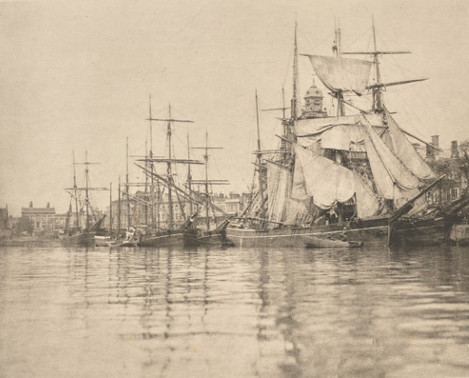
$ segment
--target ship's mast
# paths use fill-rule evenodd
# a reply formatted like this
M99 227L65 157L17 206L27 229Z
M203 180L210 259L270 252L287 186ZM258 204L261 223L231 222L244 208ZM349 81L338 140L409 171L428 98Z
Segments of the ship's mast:
M168 187L168 213L169 217L168 222L168 229L172 229L174 225L174 217L172 193L172 189L174 185L174 180L172 172L172 164L173 162L177 163L190 164L195 162L187 161L181 161L172 158L172 124L177 123L194 123L190 120L183 120L173 119L171 113L171 104L169 104L168 111L168 118L164 119L150 118L150 120L155 121L160 121L167 122L167 129L168 151L168 158L163 160L159 159L149 159L152 161L163 161L167 163L167 180L169 184ZM181 210L183 213L183 209L181 205Z
M85 153L85 194L86 214L86 230L89 231L89 171L88 164L89 166L87 150Z
M117 237L115 238L119 239L120 235L121 227L121 178L119 175L118 182L118 210L117 229Z
M221 147L214 147L208 146L208 133L206 130L205 137L205 142L206 142L204 147L193 147L193 149L200 149L204 150L205 174L205 180L201 181L197 180L192 181L195 183L203 183L205 188L205 195L206 199L205 204L205 210L206 224L207 232L210 228L210 219L209 210L212 205L212 201L210 199L209 184L222 185L228 184L228 180L208 180L208 163L209 157L208 150L217 150L224 149Z
M257 88L255 92L256 111L256 115L257 137L257 162L258 180L259 190L261 197L261 204L264 204L264 198L265 196L264 191L264 187L262 173L262 163L261 165L262 158L261 141L260 130L259 107L258 103L258 99Z
M168 202L169 218L168 229L172 229L174 220L172 197L172 190L171 185L168 188ZM168 120L167 127L168 151L168 159L172 158L172 135L171 122L172 121ZM173 183L172 168L170 160L168 160L167 165L167 175L169 183ZM171 119L171 104L169 104L168 111L168 118Z
M380 64L377 51L376 34L374 21L374 17L372 15L372 27L373 45L374 49L373 54L373 61L375 66L376 74L376 82L377 86L372 89L373 103L373 109L375 112L379 112L383 110L382 97L382 87L380 86L381 82L381 76L379 64Z
M295 22L294 40L293 73L292 99L291 100L291 118L294 122L298 117L298 79L298 59L297 36L297 23Z
M153 137L152 114L152 108L151 93L149 96L149 120L150 144L149 157L150 161L145 163L150 165L150 172L154 174L154 164L151 160L153 157ZM155 225L155 221L154 206L155 208L154 199L155 201L154 195L155 187L154 176L150 174L150 201L151 205L150 208L151 228L154 229ZM159 181L157 185L158 195L158 203L157 226L158 231L160 227L159 216L159 204L160 198L159 194L160 186L159 188ZM148 175L146 175L147 179L148 181Z
M191 170L191 166L189 163L188 167L187 180L187 185L189 190L189 194L192 194L192 179ZM187 157L189 161L191 159L190 154L190 146L189 135L187 132ZM193 211L193 202L191 199L190 204L190 214L192 217Z
M145 225L148 225L148 179L148 175L145 175L145 201L147 202L144 207L144 213L145 221ZM145 157L147 160L148 156L148 151L147 140L145 140ZM146 160L145 165L145 169L148 170L148 166L149 164Z
M112 182L110 182L110 199L109 197L110 203L109 220L110 225L109 228L109 234L112 239L112 231L113 221L112 204Z
M340 23L336 23L335 32L335 44L333 49L337 58L340 58L341 54L341 34ZM337 116L341 116L344 115L343 95L343 91L339 89L336 93L337 103Z
M393 82L383 83L381 79L380 65L379 56L383 55L396 54L407 54L411 52L407 51L379 51L377 48L376 36L376 32L374 22L374 17L372 17L372 27L373 47L374 51L364 52L342 52L342 54L359 55L371 55L373 58L373 63L375 66L375 70L376 82L373 84L368 86L367 89L372 89L372 95L373 99L372 110L376 113L382 113L384 110L383 96L382 95L383 88L390 86L400 85L427 80L427 78L406 80Z
M208 152L208 134L206 131L206 142L204 158L205 164L205 193L207 201L206 206L206 222L207 232L210 228L210 224L209 207L209 192L208 171L208 157L209 159Z
M96 164L100 163L93 163L88 161L88 155L86 150L85 153L85 161L82 163L76 163L74 153L73 154L74 176L74 188L66 188L67 191L73 190L76 198L77 198L77 191L85 191L86 219L86 231L89 231L90 225L90 216L89 212L90 208L90 203L89 190L110 190L106 187L92 187L94 188L89 187L89 165ZM85 187L77 187L76 182L76 178L75 165L85 165ZM77 213L77 222L79 222L78 208L78 204L76 201Z
M76 177L76 168L75 155L73 150L73 177L74 183L73 181L74 186L73 186L75 202L77 227L78 231L80 228L80 218L78 205L78 201Z
M130 214L130 208L129 183L129 169L128 162L129 158L128 149L128 137L126 137L126 185L125 183L126 189L126 201L127 221L127 227L131 227L130 223L131 219Z

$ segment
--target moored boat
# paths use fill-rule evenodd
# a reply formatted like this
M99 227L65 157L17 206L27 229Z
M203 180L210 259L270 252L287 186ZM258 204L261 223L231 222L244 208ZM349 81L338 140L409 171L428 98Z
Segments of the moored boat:
M448 231L454 220L449 214L429 213L424 194L439 182L434 173L416 150L409 137L426 144L428 149L435 148L401 128L385 105L383 99L383 88L425 80L417 79L386 83L381 82L379 58L386 54L402 53L390 51L384 52L377 49L374 24L373 26L374 50L367 52L342 52L340 45L340 31L336 32L335 56L307 55L318 78L335 100L337 114L329 116L323 105L322 91L314 84L306 91L304 108L300 113L298 95L298 53L295 27L293 74L293 86L290 118L282 117L283 132L276 150L261 150L258 116L258 147L256 163L257 189L253 191L251 201L244 211L227 229L227 237L237 245L247 247L270 246L284 247L303 246L309 237L325 240L343 234L350 240L356 240L368 245L393 245L410 238L422 245L448 238ZM365 98L369 94L372 109L362 110L353 103L355 95ZM343 58L344 54L369 55L371 60Z

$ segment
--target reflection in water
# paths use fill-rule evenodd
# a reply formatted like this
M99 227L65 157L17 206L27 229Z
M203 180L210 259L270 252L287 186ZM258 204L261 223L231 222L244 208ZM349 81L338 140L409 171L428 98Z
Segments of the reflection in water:
M460 248L438 248L423 250L335 250L203 249L186 251L173 249L89 249L7 248L1 250L0 271L0 376L11 377L31 376L40 377L63 376L86 377L104 376L121 377L233 377L438 376L469 376L469 250Z

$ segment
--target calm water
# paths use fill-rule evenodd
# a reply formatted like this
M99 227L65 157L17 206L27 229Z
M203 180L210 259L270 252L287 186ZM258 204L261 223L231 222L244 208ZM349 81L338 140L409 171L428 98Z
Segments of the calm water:
M325 377L348 376L383 377L433 377L469 376L469 249L458 248L392 252L384 250L265 250L241 249L184 251L163 249L79 250L59 248L2 248L0 252L0 377Z

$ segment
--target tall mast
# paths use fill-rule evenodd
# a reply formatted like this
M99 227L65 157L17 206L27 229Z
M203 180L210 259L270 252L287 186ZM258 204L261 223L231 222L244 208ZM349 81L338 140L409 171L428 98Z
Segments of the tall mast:
M167 130L168 148L168 152L167 173L168 180L171 184L173 182L172 169L171 163L172 153L172 137L171 120L170 122L171 116L171 104L169 104L168 111L168 117ZM172 197L172 190L171 185L168 188L168 204L169 216L168 229L173 229L173 221L174 221Z
M152 108L151 93L149 96L149 121L150 143L149 158L152 159L153 157L153 138L152 115ZM155 225L154 206L154 179L153 175L151 175L150 193L151 205L150 209L151 227L153 229ZM154 163L150 160L150 172L154 174ZM158 218L157 227L159 230L159 209L158 212ZM158 186L158 192L159 190L159 184ZM158 196L158 202L159 200L159 194Z
M282 118L284 121L286 117L285 110L286 110L285 103L285 90L283 86L282 89Z
M372 15L372 24L373 46L374 46L373 57L376 73L376 82L377 86L372 88L373 100L373 110L377 112L382 111L383 108L381 92L382 88L380 85L381 83L381 75L379 65L378 53L377 49L376 36L374 18Z
M110 199L109 197L110 203L109 220L110 224L109 229L109 234L112 239L112 230L113 222L112 205L112 182L110 182Z
M118 182L118 208L117 233L117 239L118 239L120 235L121 225L121 178L119 175Z
M78 205L77 187L76 178L76 168L75 155L73 150L73 174L74 186L73 186L75 202L76 213L77 229L80 229L80 217Z
M206 131L205 135L206 139L205 150L204 158L205 164L205 193L207 201L206 204L206 222L207 232L210 228L209 205L209 192L208 183L209 185L208 178L208 157L209 159L208 152L208 132Z
M126 200L127 220L127 227L130 227L130 205L129 186L129 176L128 157L129 157L128 152L128 137L126 137Z
M151 158L150 160L153 162L167 162L167 179L169 184L168 187L168 210L169 216L168 229L172 229L174 221L173 205L172 194L172 188L174 185L174 181L172 173L172 162L177 163L190 164L194 162L188 160L172 159L172 129L171 124L178 122L187 122L191 123L194 121L188 120L180 120L171 118L171 104L169 104L169 116L167 119L163 119L151 118L152 121L162 121L167 122L167 129L168 151L168 159L159 159ZM183 213L183 209L181 205L181 210Z
M291 109L291 116L292 120L296 120L298 116L298 106L297 102L298 96L298 59L297 36L297 24L295 21L294 41L294 45L293 68L293 86L292 90Z
M257 158L257 162L258 180L259 190L261 197L261 204L264 204L264 187L262 175L261 162L262 157L261 144L260 127L259 110L258 99L257 88L255 92L256 111L256 115L257 137L257 151L258 149Z
M336 22L335 27L335 43L333 49L335 55L338 59L341 55L341 35L340 22ZM345 115L344 114L343 96L343 92L342 90L338 90L335 94L336 95L337 103L337 116Z
M374 51L365 52L361 51L357 52L344 52L341 54L360 55L371 55L373 58L373 62L375 66L376 83L369 85L367 88L372 90L373 101L372 108L374 112L378 113L383 112L384 105L382 95L382 88L390 86L399 85L416 82L427 80L426 78L419 79L415 79L400 81L384 83L381 82L381 78L379 56L389 54L407 54L411 52L407 51L380 51L377 49L376 34L374 22L374 17L372 17L372 27L373 45Z
M212 204L210 197L209 188L209 184L221 185L228 184L227 180L208 180L208 164L209 156L208 151L213 150L224 149L221 147L208 147L208 133L206 130L205 137L206 142L204 147L193 147L193 149L200 149L204 150L205 174L205 180L201 181L202 180L194 180L193 182L200 184L203 183L205 188L205 195L206 199L205 206L205 212L207 232L210 228L210 218L209 211Z
M85 150L85 194L86 214L86 230L89 231L89 171L88 164L89 166L87 150L86 152Z
M148 180L148 175L145 175L145 199L147 202L144 207L145 225L148 225ZM148 151L147 140L145 140L145 158L148 158ZM148 170L149 161L145 161L145 169Z
M189 163L188 167L187 184L189 191L189 192L192 196L192 179L191 170L191 166ZM190 150L189 135L187 132L187 157L189 161L191 159L190 154ZM192 217L193 211L193 202L191 199L190 204L190 214Z

